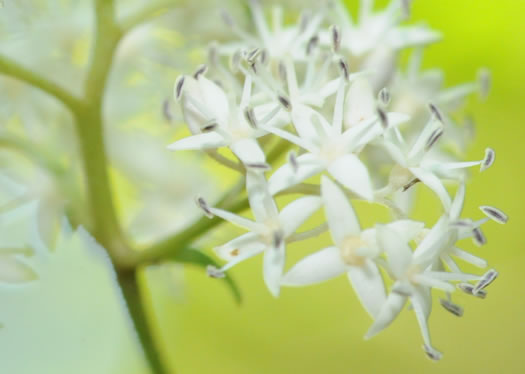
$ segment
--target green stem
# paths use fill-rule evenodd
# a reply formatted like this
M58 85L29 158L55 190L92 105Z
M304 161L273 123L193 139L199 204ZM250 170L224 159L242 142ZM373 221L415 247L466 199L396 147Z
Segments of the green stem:
M154 373L159 374L167 373L161 361L152 331L152 327L148 322L147 312L144 300L145 292L141 292L138 276L139 269L126 272L118 272L118 281L122 289L124 297L128 306L133 323L143 348L146 357Z
M158 261L165 257L171 256L175 254L180 250L184 248L197 238L225 221L217 217L210 218L203 217L187 229L173 236L167 238L147 249L136 253L132 262L135 266L139 264ZM232 212L239 212L244 210L250 206L247 198L245 198L228 207L228 210Z
M21 66L15 61L5 56L0 56L0 73L19 80L39 89L54 97L72 110L80 106L80 100L65 89L53 82Z
M176 0L158 0L156 1L152 1L147 5L143 9L137 13L129 16L120 22L122 30L126 33L135 27L148 21L164 13L176 4Z

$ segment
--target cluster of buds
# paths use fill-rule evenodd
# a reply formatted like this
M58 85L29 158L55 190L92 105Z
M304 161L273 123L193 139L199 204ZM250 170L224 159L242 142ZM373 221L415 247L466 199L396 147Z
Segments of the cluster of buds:
M226 23L240 40L225 44L210 45L209 64L200 66L193 75L181 76L175 83L174 96L180 102L185 120L192 134L169 145L170 150L202 150L222 163L244 173L248 198L254 220L211 206L202 196L196 200L205 215L223 218L248 232L216 248L216 254L227 262L221 269L209 267L208 275L221 278L226 270L251 257L263 253L263 278L270 292L277 297L282 286L301 286L319 283L346 273L362 305L374 321L365 337L372 337L388 326L409 301L420 325L426 354L433 360L441 359L441 353L433 347L427 324L431 308L433 288L446 294L440 305L458 317L463 314L462 308L452 302L451 294L457 289L476 297L485 298L487 287L499 274L491 269L482 275L466 274L456 262L456 258L482 268L487 266L486 261L457 247L457 241L470 237L478 246L487 243L481 227L488 219L503 224L509 218L498 209L488 206L480 207L486 217L477 221L461 217L465 198L466 169L478 166L482 172L493 164L496 154L489 147L479 161L464 161L460 159L470 127L455 122L452 115L467 95L477 90L484 97L489 86L489 76L484 70L477 81L442 90L441 76L433 71L420 73L421 48L439 38L439 34L421 26L399 25L408 15L408 2L395 0L381 12L374 12L372 1L363 0L358 20L352 20L341 3L331 2L314 11L305 11L296 24L283 26L281 8L273 8L272 28L268 26L262 7L257 1L249 1L255 31L253 35L239 27L227 13L222 14ZM416 183L436 193L444 212L433 226L410 219L410 203ZM307 256L285 272L286 247L288 243L311 238L328 229L334 244ZM350 201L355 199L385 205L392 210L393 222L362 228ZM315 229L297 232L300 226L321 207L327 221ZM399 71L396 59L399 50L408 47L415 48L407 71ZM279 210L274 198L287 193L304 195ZM278 167L274 165L276 149L287 152L286 162ZM218 153L218 148L231 150L231 157ZM445 184L457 186L452 198ZM446 151L453 145L456 152Z

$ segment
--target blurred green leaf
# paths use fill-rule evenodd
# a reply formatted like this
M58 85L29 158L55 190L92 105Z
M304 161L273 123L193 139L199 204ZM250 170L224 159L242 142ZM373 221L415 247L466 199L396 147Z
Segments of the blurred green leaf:
M205 269L209 265L220 267L211 257L194 248L184 248L172 256L167 259L180 263L191 264L199 266ZM230 275L226 274L225 273L225 277L221 279L224 280L228 287L232 292L236 302L240 305L242 301L242 298L240 290L237 284Z

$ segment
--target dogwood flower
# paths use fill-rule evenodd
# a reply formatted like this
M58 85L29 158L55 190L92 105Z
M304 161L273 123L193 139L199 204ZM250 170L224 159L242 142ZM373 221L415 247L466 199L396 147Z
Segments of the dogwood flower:
M240 42L235 42L226 44L220 47L220 51L225 54L231 55L240 49L246 49L261 48L264 52L264 61L269 60L279 60L288 55L294 57L294 59L303 59L306 53L306 46L310 39L314 37L324 17L323 11L315 14L305 12L298 23L289 26L283 27L283 11L281 7L273 7L272 20L272 28L268 27L260 1L256 0L249 0L248 3L257 34L255 35L250 34L240 28L233 20L228 13L224 12L223 15L224 21L241 40Z
M264 253L263 277L268 289L274 296L278 296L280 291L280 284L285 262L285 251L286 241L321 205L320 197L312 196L302 197L287 205L279 212L275 203L269 192L265 178L261 173L248 172L246 184L250 205L255 221L231 213L221 209L209 207L201 198L199 202L203 210L209 214L220 217L250 232L242 235L219 247L215 248L216 255L229 262L220 269L210 268L209 274L216 277L237 264L260 253Z
M381 308L373 324L365 336L368 339L374 336L388 326L397 316L401 311L407 300L410 300L423 336L425 353L433 360L439 360L443 355L432 346L428 325L428 320L432 306L431 289L436 288L448 292L452 292L456 289L449 281L469 282L483 278L476 275L461 273L451 273L428 270L438 254L438 250L444 240L441 234L443 226L447 224L446 219L441 219L428 234L413 253L404 239L392 229L382 225L378 225L377 232L377 239L380 246L385 250L388 260L389 272L395 281L385 303Z
M383 85L388 81L396 63L396 54L400 50L408 47L426 45L440 39L440 34L423 26L399 26L400 22L406 18L407 8L406 1L394 0L381 12L373 12L374 0L360 0L360 13L358 19L354 21L346 10L342 2L336 0L334 10L334 21L340 29L340 51L349 61L350 65L357 66L362 70L367 69L376 71L374 78L376 87ZM329 31L321 34L321 39L324 44L329 44L331 37Z
M324 175L321 184L321 194L330 231L335 246L325 248L301 260L283 277L282 284L288 286L302 286L321 282L346 273L363 306L372 317L376 317L386 299L384 283L378 265L373 261L383 252L376 243L376 229L362 230L356 214L344 193L338 186ZM387 224L409 242L425 225L421 223L409 220L401 220Z
M386 189L387 193L396 191L401 188L406 190L416 183L420 181L436 193L446 210L450 210L451 200L450 196L445 188L441 179L445 178L458 179L453 174L454 171L474 166L481 165L481 171L483 171L492 165L494 158L494 151L489 148L486 151L485 158L479 161L463 162L441 162L437 160L433 160L427 157L428 151L433 147L443 134L444 130L444 126L439 116L438 111L436 113L410 148L407 146L399 132L389 140L384 138L380 144L388 151L394 161L397 163L392 170L390 177L389 185Z
M279 110L279 105L269 112L264 108L253 108L249 105L252 86L252 77L246 76L240 104L236 105L221 88L203 76L204 70L199 69L194 78L188 77L182 77L175 83L175 96L181 99L186 119L191 131L197 134L176 141L167 147L171 150L202 150L213 149L228 146L232 151L243 163L247 167L259 168L265 165L265 154L255 139L268 133L259 128L258 124L265 124L272 125L271 121Z
M272 194L279 192L325 170L329 172L338 182L362 198L369 200L373 200L373 189L367 166L354 154L384 131L384 125L377 114L356 126L343 131L344 99L344 81L342 80L336 99L332 124L327 121L320 113L308 107L304 106L292 112L292 119L299 136L294 135L281 129L273 128L265 128L269 131L299 146L307 151L296 158L297 168L289 164L285 164L272 175L269 181L269 187ZM386 115L389 126L396 126L406 120L406 116L393 113Z

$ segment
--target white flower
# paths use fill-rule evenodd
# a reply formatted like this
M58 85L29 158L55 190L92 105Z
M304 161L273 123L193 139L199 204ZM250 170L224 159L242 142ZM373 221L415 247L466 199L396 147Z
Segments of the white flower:
M297 24L283 27L283 17L282 8L277 6L273 8L272 21L273 29L270 29L265 19L263 10L258 0L248 0L254 25L258 34L252 35L246 32L239 27L227 13L223 14L225 22L231 27L233 31L242 41L227 44L219 48L220 52L230 55L239 49L262 48L269 59L274 61L279 60L285 56L292 56L296 59L303 59L306 53L306 48L307 44L317 31L322 21L324 15L322 11L315 14L305 13Z
M273 174L269 181L270 190L272 194L279 192L325 170L329 172L337 181L362 198L369 200L373 200L373 189L368 170L365 164L360 160L356 154L365 145L378 136L384 131L383 124L379 120L377 114L343 132L344 98L344 87L341 83L337 94L332 124L328 123L326 119L318 112L306 106L294 109L292 113L293 122L299 136L294 135L277 128L265 128L269 131L309 151L297 157L297 169L289 164L285 164ZM389 126L395 126L406 120L406 116L393 113L387 115Z
M451 273L428 270L439 254L439 249L445 239L442 235L443 226L447 226L447 221L441 218L413 253L405 239L393 230L383 225L378 225L377 232L377 239L380 246L385 250L388 260L388 267L390 275L395 281L385 303L378 314L376 320L367 333L365 337L370 338L377 334L389 325L401 311L408 298L412 305L422 333L425 351L430 358L437 360L441 359L441 354L432 345L427 321L430 314L432 304L431 289L435 288L451 293L456 289L449 281L467 282L481 279L480 276L461 273Z
M447 212L450 208L451 204L451 199L443 184L442 179L459 179L454 173L458 170L474 166L481 165L481 171L492 165L494 158L494 151L488 148L484 159L479 161L463 162L443 162L431 159L427 156L428 152L442 136L444 131L444 127L442 121L435 115L423 130L410 149L399 132L389 139L382 139L380 143L389 153L393 160L397 163L392 170L389 183L386 192L394 192L401 188L408 189L411 185L420 181L426 185L437 194Z
M222 272L245 260L258 254L264 252L264 265L263 272L264 280L271 293L275 296L279 295L281 279L285 262L285 251L286 241L306 219L310 217L321 205L320 197L310 196L300 198L287 205L279 212L275 203L268 190L265 178L261 173L247 172L247 191L249 196L250 206L256 221L250 220L223 210L209 207L200 199L201 206L205 211L229 221L234 224L250 231L219 247L215 248L217 255L229 262L220 269L210 271L210 275L220 276Z
M399 50L409 47L428 44L436 41L440 38L440 34L423 26L400 26L399 23L405 18L403 1L393 0L387 8L380 12L373 12L374 0L361 0L360 5L360 12L358 20L354 21L340 0L336 2L334 21L340 29L340 45L341 53L347 57L351 66L358 66L360 70L367 69L373 70L377 73L374 79L374 86L381 88L381 83L384 84L389 78L396 64L396 55ZM321 34L321 39L326 45L330 39L330 34Z
M271 111L261 107L253 109L249 106L252 86L252 80L250 76L246 77L240 104L236 105L219 86L204 77L202 71L197 71L196 78L182 77L175 83L175 96L181 99L186 120L191 130L195 135L181 139L167 147L171 150L207 150L228 146L237 157L248 167L252 166L256 168L265 165L265 155L255 138L265 135L266 131L262 130L257 126L265 124L272 125L271 121L280 109L276 104Z
M377 246L375 229L362 230L355 212L344 193L334 182L323 175L321 187L321 192L331 236L335 245L321 250L299 261L283 278L282 284L289 286L301 286L321 282L346 273L363 306L372 317L376 317L380 309L386 300L384 283L378 267L374 260L380 255L381 249ZM423 227L423 223L407 220L392 222L388 226L402 235L407 241L412 239Z

